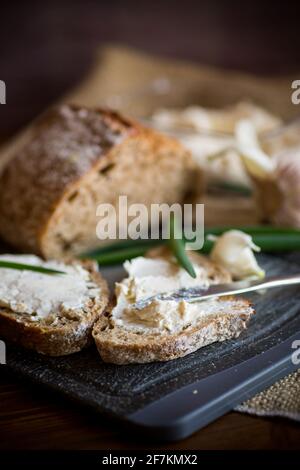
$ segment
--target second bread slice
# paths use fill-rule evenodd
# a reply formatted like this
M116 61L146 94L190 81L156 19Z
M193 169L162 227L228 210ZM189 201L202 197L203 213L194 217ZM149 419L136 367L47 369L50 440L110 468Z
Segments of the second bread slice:
M248 300L235 297L228 297L212 301L203 301L200 307L203 312L196 323L186 324L180 331L142 331L138 329L131 329L123 325L118 325L112 318L112 311L101 316L94 326L93 334L100 356L104 361L117 364L144 363L156 361L166 361L185 356L211 343L237 337L245 328L254 311ZM228 273L207 259L197 254L191 254L192 261L205 270L210 281L218 283L230 281ZM162 250L150 255L165 259L166 252Z

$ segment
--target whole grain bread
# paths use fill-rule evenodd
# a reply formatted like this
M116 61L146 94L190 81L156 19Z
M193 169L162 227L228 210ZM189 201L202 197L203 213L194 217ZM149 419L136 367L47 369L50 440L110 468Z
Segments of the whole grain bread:
M51 312L49 316L41 319L37 321L33 321L28 314L20 312L16 313L5 307L0 307L0 335L1 339L15 343L28 349L32 349L42 354L53 356L62 356L71 354L79 351L92 343L92 329L95 322L107 306L109 295L108 287L106 282L98 271L95 263L88 261L80 262L84 268L89 271L91 280L100 288L101 296L94 299L90 299L89 304L73 315L66 315L56 312Z
M56 259L76 254L98 246L100 242L96 235L97 216L96 209L100 203L107 203L116 208L120 195L128 197L128 204L143 203L148 208L153 203L167 203L182 202L187 193L193 188L195 177L199 181L198 169L188 151L176 140L146 128L111 111L99 109L91 109L68 105L61 105L47 112L28 127L16 149L15 154L8 159L1 172L0 179L0 233L1 237L21 250Z
M103 361L116 364L143 363L158 361L166 361L182 357L212 343L238 337L245 328L254 311L249 301L244 299L231 296L218 299L214 312L203 318L193 325L188 326L179 332L173 333L164 332L160 334L156 333L146 334L129 330L121 326L115 326L111 320L111 312L112 308L98 319L93 328L93 336L100 355ZM205 257L190 251L190 257L193 262L198 264L206 269L211 282L220 283L230 282L231 278L228 272ZM169 256L166 249L157 249L148 254L152 257L164 257Z

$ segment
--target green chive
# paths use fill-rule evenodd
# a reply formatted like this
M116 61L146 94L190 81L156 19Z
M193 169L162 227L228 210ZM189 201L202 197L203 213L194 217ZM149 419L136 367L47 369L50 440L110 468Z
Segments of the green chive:
M179 265L187 271L192 278L196 278L196 274L193 266L191 262L186 253L185 246L185 242L182 237L182 229L178 225L176 221L173 212L170 218L170 238L168 244Z
M282 234L292 234L300 236L300 230L292 228L286 227L277 227L266 225L259 225L257 226L253 225L245 226L219 226L209 227L205 229L205 233L208 234L220 235L225 232L229 230L239 230L244 232L250 235L261 234L269 235L274 234L272 235L278 236Z
M240 194L244 196L251 196L253 192L253 190L249 187L245 185L240 184L231 182L225 182L220 181L209 185L208 189L213 191L216 190L230 192L237 194Z
M271 252L269 253L283 252L300 251L300 234L284 233L280 234L254 233L252 237L253 242L259 247L260 247L262 252ZM206 239L200 253L209 253L214 245L214 242Z
M254 243L261 248L261 251L265 252L296 251L300 251L300 234L286 233L287 234L281 233L283 234L254 234L252 238Z
M102 266L118 264L131 259L139 256L143 256L149 249L149 245L145 244L146 245L139 245L121 249L115 249L115 251L101 252L95 252L89 255L90 256L85 255L85 258L89 257L89 258L94 260L98 262Z
M12 269L17 270L23 270L37 272L50 275L57 274L66 274L66 273L62 271L45 268L38 266L31 265L19 263L12 262L8 261L0 260L0 268Z
M88 258L97 259L105 254L104 258L109 257L109 254L115 255L113 254L120 251L128 250L126 249L132 250L132 248L140 249L142 252L144 249L148 249L152 246L160 245L162 242L162 240L145 240L143 239L133 240L126 240L119 242L115 242L108 245L91 250L79 255L80 258Z
M229 226L210 227L205 230L205 235L209 234L220 235L225 232L233 229L242 231L252 236L254 243L258 245L263 252L270 252L291 251L300 250L300 230L289 228L259 225L257 226L239 226L235 227ZM90 258L96 260L102 265L111 265L120 263L138 256L143 256L151 247L165 244L167 240L128 240L120 242L115 242L111 244L84 254L79 257L84 258ZM181 236L180 239L170 240L168 243L173 252L176 257L183 258L185 265L189 266L188 269L183 266L182 262L178 261L181 266L188 270L192 265L187 257L184 247L184 241ZM204 246L200 251L203 253L209 253L213 246L213 241L205 240ZM175 245L177 256L175 255L175 251L172 246ZM174 232L175 226L172 227Z

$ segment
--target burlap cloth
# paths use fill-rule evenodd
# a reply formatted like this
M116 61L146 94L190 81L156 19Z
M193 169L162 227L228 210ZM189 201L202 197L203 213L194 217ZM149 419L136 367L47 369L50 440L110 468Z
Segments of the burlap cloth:
M272 78L261 78L237 72L196 65L181 61L170 60L163 58L152 57L130 49L114 45L98 51L95 63L90 72L83 82L61 100L86 105L110 105L135 116L145 116L159 106L169 105L184 106L192 104L220 107L245 99L252 100L286 119L290 118L299 114L299 108L291 103L291 82L300 76ZM296 420L300 420L300 370L276 383L268 389L260 393L237 408L238 411L265 416L279 416L291 418ZM152 92L165 86L167 80L176 85L171 98L166 98L170 101L165 104L166 96Z
M255 396L236 408L237 411L244 412L261 416L278 416L285 417L300 421L300 369L295 373L291 374L277 382L269 388Z

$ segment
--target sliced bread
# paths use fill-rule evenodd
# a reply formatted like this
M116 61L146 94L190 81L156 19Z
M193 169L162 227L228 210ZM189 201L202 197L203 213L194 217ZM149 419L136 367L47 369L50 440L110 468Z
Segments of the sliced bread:
M160 328L148 328L132 327L130 321L126 323L118 321L114 317L114 308L102 315L95 324L93 331L93 336L101 357L104 361L117 364L144 363L156 361L166 361L182 357L195 351L202 347L214 342L222 341L239 336L246 326L254 311L248 300L235 297L226 297L194 304L194 309L200 308L194 320L187 321L179 328L169 330ZM230 275L224 270L204 257L191 252L190 256L193 264L206 272L208 283L230 282ZM148 254L155 259L168 260L173 265L173 260L165 249L160 249ZM125 285L132 286L132 279L130 275ZM149 323L146 312L143 318L145 324ZM154 277L149 279L150 285L155 283ZM131 301L133 302L137 299L133 297L131 289Z
M27 129L15 151L15 155L10 157L1 172L0 181L0 234L2 238L25 252L35 253L46 258L58 259L86 251L101 244L96 234L96 227L99 220L96 215L96 210L100 203L110 204L117 209L119 196L127 196L128 205L134 203L145 204L148 209L153 204L181 202L194 186L194 178L199 182L198 170L189 152L177 141L124 118L118 114L107 110L82 108L63 104L47 112Z
M97 270L97 265L89 261L54 264L52 262L46 264L36 257L3 255L2 258L28 264L28 260L33 264L53 268L53 266L63 270L68 269L67 273L58 276L6 269L2 269L2 281L0 289L0 338L5 341L9 341L49 356L61 356L70 354L81 350L92 342L92 327L107 305L109 294L106 282ZM82 286L86 282L88 296L84 294L84 303L79 293L85 291ZM38 314L29 309L39 308L42 313ZM81 276L79 285L76 281L77 272ZM68 280L64 277L71 275ZM63 298L58 297L60 292Z

